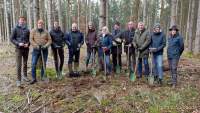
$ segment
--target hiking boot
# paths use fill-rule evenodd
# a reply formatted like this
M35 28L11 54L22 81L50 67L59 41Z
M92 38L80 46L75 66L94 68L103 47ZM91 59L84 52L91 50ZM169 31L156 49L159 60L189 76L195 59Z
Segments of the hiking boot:
M16 81L16 83L17 87L21 87L21 81Z
M22 76L22 81L29 82L30 81L27 76Z
M73 64L68 64L68 66L69 74L73 72L72 65Z
M159 78L158 81L158 85L161 86L162 86L163 82L162 83L162 79Z
M172 87L174 90L176 88L176 84L173 84Z
M36 80L32 80L30 83L31 85L36 83L38 81Z

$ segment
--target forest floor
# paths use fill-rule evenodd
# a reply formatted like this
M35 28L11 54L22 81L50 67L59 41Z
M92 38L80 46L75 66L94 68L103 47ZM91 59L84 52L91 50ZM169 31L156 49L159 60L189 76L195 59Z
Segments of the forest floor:
M63 80L56 80L55 75L54 67L52 57L50 56L48 61L47 68L47 74L50 79L49 83L43 82L38 78L38 83L33 85L29 85L26 83L23 84L24 88L17 88L16 86L15 57L14 48L1 46L0 53L0 112L7 113L200 113L200 58L193 58L193 56L189 54L185 54L181 59L179 64L178 73L178 84L177 88L173 89L166 82L170 80L169 71L165 71L164 76L164 83L162 87L154 86L149 86L144 79L136 82L131 82L126 74L122 73L118 78L113 76L104 80L101 73L94 77L90 75L85 75L78 78L70 78L66 76ZM84 71L84 59L85 53L82 49L81 60L81 64L80 69ZM31 80L30 68L30 61L31 57L30 55L28 66L29 73L29 77ZM65 67L66 69L66 62Z

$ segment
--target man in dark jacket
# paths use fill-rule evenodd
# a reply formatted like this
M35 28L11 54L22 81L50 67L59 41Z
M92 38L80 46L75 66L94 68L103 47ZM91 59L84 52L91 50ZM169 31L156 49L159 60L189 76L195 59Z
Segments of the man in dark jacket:
M30 46L29 38L30 32L26 25L25 17L19 17L18 23L16 27L13 29L10 40L11 40L11 42L15 45L16 49L16 56L17 72L17 80L16 82L18 87L21 87L21 80L24 80L28 82L29 81L27 77L27 63L29 51L29 44ZM23 61L23 76L21 76L21 71L22 63Z
M91 57L91 55L93 58L95 55L96 53L97 48L95 47L97 42L97 33L95 27L92 22L89 22L88 27L88 32L86 36L85 40L87 47L87 51L86 66L86 70L88 67L89 61ZM95 52L94 55L94 56L93 56L92 55L92 52Z
M149 51L153 54L153 58L154 70L153 68L154 76L155 80L158 81L159 84L162 85L163 75L163 51L165 50L163 50L166 45L166 38L165 34L161 31L160 24L156 24L154 27L154 30L152 35L151 36L151 42L149 50L151 50Z
M68 66L69 72L70 77L72 75L73 77L74 73L74 72L72 68L72 64L74 61L74 68L75 72L78 72L79 65L80 49L84 42L84 40L83 33L82 33L78 30L77 25L78 24L74 23L72 24L72 28L70 32L65 34L64 40L65 38L65 43L67 44L69 52ZM74 58L75 55L75 60Z
M128 47L129 49L129 67L133 73L134 70L133 69L135 66L135 49L132 43L135 33L135 29L134 24L131 20L128 24L128 29L121 34L122 38L123 36L124 44L124 50L126 54L128 60Z
M120 68L121 68L122 64L121 61L122 47L122 36L117 35L121 33L120 27L120 23L118 22L116 22L114 26L114 30L112 32L112 37L113 35L112 41L112 45L113 45L111 49L112 57L113 64L113 68L114 72L116 72L117 60L118 60Z
M169 30L170 31L170 35L168 39L168 46L167 51L168 61L171 73L172 81L171 79L172 84L171 82L173 88L175 88L177 84L177 70L178 64L180 57L182 54L184 50L184 44L183 39L181 35L179 35L179 34L178 30L179 31L176 25L172 26Z
M138 72L139 76L138 74L137 78L142 78L142 69L143 71L142 66L143 68L142 63L144 64L145 72L144 74L146 78L148 77L149 73L149 66L148 61L149 51L149 47L151 40L149 31L144 27L144 23L143 22L139 22L138 24L138 28L135 33L134 40L133 38L133 43L137 51L139 57L138 62Z
M61 30L58 22L56 21L55 20L54 25L53 29L50 31L50 35L52 39L52 43L51 46L53 54L55 64L56 74L57 72L57 77L62 77L62 72L64 60L64 48L63 50L64 44L64 34ZM59 61L59 65L58 63Z

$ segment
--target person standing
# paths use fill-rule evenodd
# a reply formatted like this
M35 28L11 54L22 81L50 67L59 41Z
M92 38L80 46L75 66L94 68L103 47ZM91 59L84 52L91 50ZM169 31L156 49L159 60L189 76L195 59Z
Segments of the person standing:
M97 34L94 24L91 22L89 22L88 27L88 32L85 39L86 44L87 48L87 52L86 63L86 69L88 69L88 66L90 59L92 55L93 49L95 50L94 53L95 51L94 56L96 53L97 47L95 47L97 42Z
M102 27L101 33L99 37L98 42L97 42L99 47L98 48L98 55L99 59L100 69L101 70L105 69L104 67L103 69L104 65L105 62L106 66L106 75L110 75L111 73L111 67L112 69L110 62L110 56L112 44L112 35L110 34L107 26L103 26L105 27Z
M153 32L151 36L151 42L149 50L153 57L153 62L154 66L153 68L154 80L158 82L159 85L162 85L163 77L163 56L164 48L166 45L166 37L164 33L162 32L160 24L155 24L154 27Z
M132 43L135 33L134 23L131 21L129 22L128 23L128 29L121 34L123 38L124 42L124 50L126 54L127 58L129 62L129 64L128 64L131 71L133 72L135 70L133 69L135 66L135 62L136 64L135 59L135 48ZM129 52L128 54L128 50L129 48ZM129 58L128 56L129 53Z
M170 68L171 76L171 84L173 88L175 88L177 84L177 69L180 58L180 57L182 54L184 50L184 44L182 36L179 34L179 30L176 25L174 25L169 29L170 33L170 34L168 38L168 44L167 51L168 63Z
M79 31L76 23L73 23L72 26L72 28L70 32L65 34L64 40L65 38L65 43L67 44L69 52L68 66L69 72L69 76L72 77L78 75L79 75L78 70L79 66L80 50L81 47L84 43L84 38L83 33ZM72 64L74 61L74 69L73 71ZM75 60L74 58L75 56Z
M117 59L120 67L120 71L121 70L122 64L121 60L122 48L122 36L120 34L122 33L120 29L120 24L121 23L117 22L114 24L114 28L112 32L112 38L113 36L112 41L112 46L111 50L112 56L113 67L113 71L116 72L117 61Z
M44 29L44 24L43 20L38 20L37 24L37 28L36 28L32 30L31 29L30 38L30 42L33 47L32 58L32 82L31 80L30 84L35 84L37 82L36 75L36 67L39 57L44 57L42 58L44 63L44 64L41 68L41 77L43 81L45 78L44 68L46 68L46 64L48 56L48 48L51 44L52 43L52 39L51 39L50 35L47 30Z
M142 70L143 65L141 64L144 64L144 71L145 69L144 74L146 79L148 78L149 72L149 65L148 61L149 53L149 46L151 42L150 34L148 30L145 27L143 22L139 22L138 25L138 27L135 33L134 39L133 40L133 44L137 51L138 57L139 55L138 62L138 66L137 71L138 69L138 74L137 78L139 79L142 78L142 74L143 68Z
M18 23L14 29L13 30L11 34L11 39L10 37L11 42L15 45L16 59L17 78L16 85L17 83L17 87L21 87L21 81L23 80L27 82L30 80L27 77L27 63L28 59L29 49L30 44L29 39L30 32L28 28L27 29L26 21L25 17L21 16L22 17L19 17ZM23 67L23 77L21 74L21 67ZM23 62L23 66L22 64Z
M64 61L64 50L63 48L65 43L64 42L64 33L62 32L58 22L56 21L55 20L54 25L53 29L50 31L50 35L52 39L52 43L51 46L53 54L55 64L56 74L57 72L57 77L62 77L62 73Z

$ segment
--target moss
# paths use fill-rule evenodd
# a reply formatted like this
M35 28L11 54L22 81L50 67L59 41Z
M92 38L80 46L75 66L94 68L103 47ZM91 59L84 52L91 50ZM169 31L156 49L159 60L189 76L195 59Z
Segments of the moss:
M23 96L19 95L15 95L11 97L12 102L17 103L23 101L25 98Z

